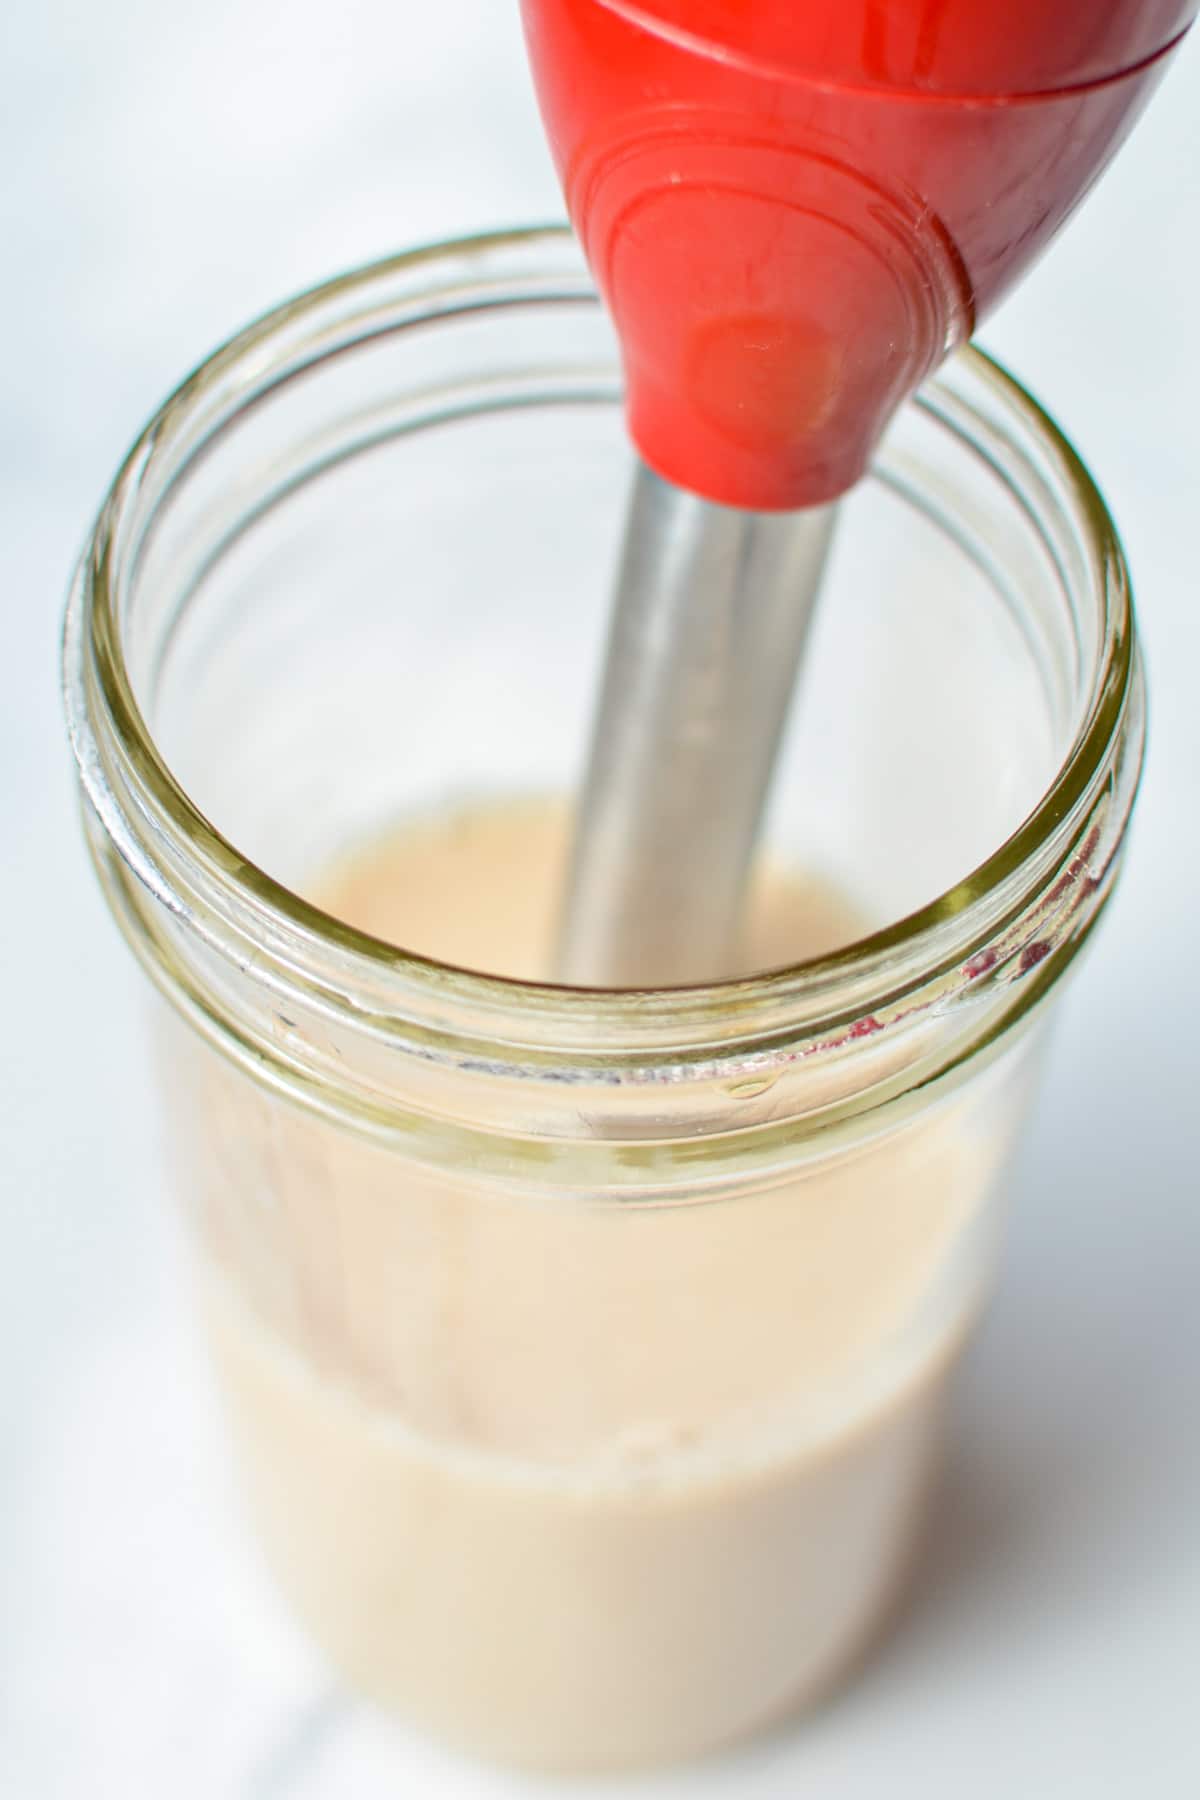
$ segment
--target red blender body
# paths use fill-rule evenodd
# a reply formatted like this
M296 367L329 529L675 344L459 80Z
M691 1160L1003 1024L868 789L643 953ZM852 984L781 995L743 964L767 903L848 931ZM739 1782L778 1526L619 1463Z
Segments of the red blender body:
M729 0L521 0L540 103L574 223L621 338L632 436L647 463L675 484L727 505L766 510L825 503L854 485L894 410L1018 277L1067 217L1129 131L1200 0Z

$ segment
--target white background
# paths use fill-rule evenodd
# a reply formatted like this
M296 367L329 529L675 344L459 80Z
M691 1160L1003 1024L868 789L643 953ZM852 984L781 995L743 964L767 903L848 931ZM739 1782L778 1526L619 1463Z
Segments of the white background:
M535 1795L553 1790L450 1760L339 1696L276 1614L237 1531L203 1369L189 1333L176 1227L158 1186L138 1033L137 979L91 885L78 839L56 690L57 623L70 564L117 459L148 412L186 369L244 319L312 279L418 240L561 212L529 93L513 0L352 0L338 8L213 0L201 11L131 0L61 8L9 3L0 26L0 501L4 646L0 669L3 1021L0 1037L0 1791L11 1800ZM1067 425L1112 501L1136 573L1152 686L1152 748L1129 870L1111 917L1070 999L1021 1176L1002 1289L964 1385L923 1582L887 1644L852 1689L799 1731L707 1769L591 1793L634 1796L853 1797L1195 1796L1200 1787L1195 1675L1200 1664L1200 1233L1196 808L1200 784L1200 603L1197 586L1200 371L1200 40L1186 50L1131 146L1056 249L982 335Z

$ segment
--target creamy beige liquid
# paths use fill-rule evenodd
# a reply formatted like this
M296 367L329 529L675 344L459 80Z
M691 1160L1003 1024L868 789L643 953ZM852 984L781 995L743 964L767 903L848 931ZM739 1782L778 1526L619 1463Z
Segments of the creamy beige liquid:
M535 1195L471 1170L430 1171L210 1070L202 1153L216 1169L204 1205L208 1318L264 1549L292 1603L352 1680L413 1718L485 1754L549 1767L654 1763L716 1746L793 1707L829 1683L868 1639L904 1567L931 1461L946 1376L976 1296L977 1218L997 1160L996 1144L958 1116L939 1116L708 1203L657 1209ZM330 875L319 891L326 907L381 936L459 964L524 975L544 973L565 847L564 821L555 807L512 804L418 824ZM822 888L777 878L760 884L746 941L746 964L762 966L828 947L854 932L845 907ZM247 1226L249 1201L270 1214Z

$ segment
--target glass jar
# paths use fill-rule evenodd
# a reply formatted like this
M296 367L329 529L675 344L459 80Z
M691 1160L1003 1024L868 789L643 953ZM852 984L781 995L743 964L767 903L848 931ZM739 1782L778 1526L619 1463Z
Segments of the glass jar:
M66 698L91 850L114 916L161 996L159 1065L178 1183L194 1219L203 1306L261 1546L295 1609L355 1683L450 1738L506 1760L588 1768L690 1756L793 1709L845 1670L870 1638L905 1570L934 1456L948 1377L984 1296L1012 1138L1029 1096L1047 1004L1101 912L1115 875L1141 763L1144 698L1123 559L1104 506L1071 448L1029 398L979 352L961 353L895 421L870 479L849 499L764 837L773 860L824 869L855 899L870 935L823 959L705 988L604 994L502 979L438 963L356 932L313 903L321 871L390 822L473 796L571 792L583 757L628 473L615 345L573 243L552 231L505 234L418 252L334 281L261 320L216 354L167 401L118 474L76 578L65 633Z

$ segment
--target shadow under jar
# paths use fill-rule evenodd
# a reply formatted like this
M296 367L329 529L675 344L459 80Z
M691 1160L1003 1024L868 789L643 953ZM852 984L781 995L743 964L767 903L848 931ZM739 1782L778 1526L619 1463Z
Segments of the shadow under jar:
M1034 1079L1041 1021L1113 884L1140 766L1144 702L1123 559L1104 506L1070 447L1023 391L976 351L958 356L900 416L844 517L763 839L773 864L822 870L853 898L866 935L825 958L699 989L594 994L463 970L363 935L316 905L326 871L373 835L470 798L571 794L582 764L629 470L615 347L574 245L562 233L512 233L418 252L333 282L260 321L215 355L166 403L119 473L74 583L66 630L66 696L90 846L114 916L166 1004L155 1009L176 1179L193 1219L204 1311L261 1548L293 1607L353 1682L450 1739L499 1758L556 1768L642 1764L701 1753L795 1707L835 1678L864 1647L904 1572L934 1457L948 1377L987 1285L1006 1161Z

